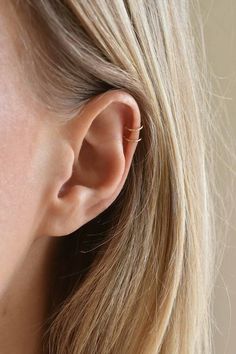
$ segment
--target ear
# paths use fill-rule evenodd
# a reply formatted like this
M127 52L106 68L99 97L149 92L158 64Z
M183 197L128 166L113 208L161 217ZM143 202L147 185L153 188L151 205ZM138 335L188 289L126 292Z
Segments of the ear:
M58 129L57 142L60 146L59 153L60 164L52 160L53 171L52 176L60 176L51 181L51 187L48 193L48 202L40 232L50 236L63 236L71 233L101 213L116 199L122 188L128 174L137 143L127 141L124 136L134 139L139 139L139 131L126 131L125 126L129 128L138 128L141 124L139 107L133 96L122 90L110 90L88 101L74 118L64 124Z

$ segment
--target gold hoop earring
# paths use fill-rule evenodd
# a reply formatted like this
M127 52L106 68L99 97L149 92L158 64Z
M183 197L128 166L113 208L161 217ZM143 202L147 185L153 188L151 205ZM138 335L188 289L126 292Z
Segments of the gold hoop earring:
M125 128L126 129L132 132L136 131L140 131L143 127L143 125L137 128L128 128L126 125ZM143 139L141 138L137 139L133 139L127 138L124 134L123 136L127 141L132 142L139 142L139 141Z

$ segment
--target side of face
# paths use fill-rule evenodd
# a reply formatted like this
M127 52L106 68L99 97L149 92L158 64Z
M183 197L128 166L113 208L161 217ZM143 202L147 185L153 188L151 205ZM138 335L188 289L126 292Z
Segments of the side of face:
M19 72L17 60L11 36L12 24L8 16L8 10L3 4L7 2L1 2L0 21L0 131L0 243L0 294L3 292L19 263L24 257L32 241L32 236L35 229L37 220L39 220L41 203L45 176L43 172L48 149L47 142L47 130L43 118L46 113L33 99L27 89L24 79Z
M16 270L24 259L35 241L48 237L56 237L68 235L101 213L116 199L124 184L128 174L137 143L130 143L122 137L127 133L125 127L135 128L140 127L141 121L139 108L134 98L123 90L112 90L92 99L85 105L83 110L72 120L62 125L58 125L56 113L49 113L41 103L37 101L27 85L23 72L19 69L19 65L12 38L14 31L14 22L9 13L9 9L1 1L0 20L0 161L0 296L6 289ZM130 139L139 138L137 131L128 134Z

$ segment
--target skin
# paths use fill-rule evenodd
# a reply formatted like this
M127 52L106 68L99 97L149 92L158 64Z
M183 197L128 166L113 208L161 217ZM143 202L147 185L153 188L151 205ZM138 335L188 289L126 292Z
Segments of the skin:
M122 189L130 167L137 143L129 143L123 137L125 125L134 128L140 126L140 111L134 98L122 90L109 91L90 100L81 112L71 121L59 127L56 114L49 113L33 96L19 68L15 48L13 44L14 23L4 2L0 1L1 5L0 18L0 138L1 145L0 152L0 321L0 354L41 353L41 326L47 315L50 290L50 280L53 276L53 259L56 253L59 236L68 235L99 214L114 201ZM129 137L138 138L139 132L133 132Z

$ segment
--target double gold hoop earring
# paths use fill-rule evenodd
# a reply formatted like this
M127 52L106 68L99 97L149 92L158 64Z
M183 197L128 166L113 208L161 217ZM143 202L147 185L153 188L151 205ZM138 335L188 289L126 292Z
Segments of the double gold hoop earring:
M140 131L143 127L143 125L137 128L127 128L129 127L125 126L125 129L129 131L134 132ZM127 138L124 134L123 136L127 141L132 142L139 142L139 141L143 139L141 138L137 139L133 139Z

